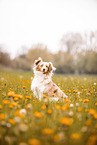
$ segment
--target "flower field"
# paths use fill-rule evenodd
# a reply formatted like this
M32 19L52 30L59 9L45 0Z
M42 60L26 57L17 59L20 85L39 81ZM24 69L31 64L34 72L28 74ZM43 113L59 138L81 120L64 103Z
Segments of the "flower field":
M40 101L34 98L30 87L31 85L31 80L34 74L26 72L11 72L1 71L0 74L0 145L65 145L97 145L97 92L96 94L97 88L97 76L80 76L58 75L53 75L53 81L64 91L67 96L68 94L68 99L62 100L56 101L58 102L50 101L44 93L43 97L45 97Z

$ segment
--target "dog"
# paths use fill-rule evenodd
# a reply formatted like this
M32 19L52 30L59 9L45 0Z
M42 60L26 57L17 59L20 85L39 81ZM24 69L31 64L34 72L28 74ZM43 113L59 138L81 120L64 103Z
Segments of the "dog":
M67 94L66 96L61 89L53 82L51 76L52 78L53 71L57 70L56 69L51 62L45 62L42 60L43 59L39 57L36 61L35 59L33 70L34 70L34 79L32 81L31 85L31 89L33 92L33 97L35 97L39 99L40 101L43 97L43 94L45 94L48 96L46 97L52 98L52 95L54 99L57 100L60 98L64 98L63 99L67 98Z

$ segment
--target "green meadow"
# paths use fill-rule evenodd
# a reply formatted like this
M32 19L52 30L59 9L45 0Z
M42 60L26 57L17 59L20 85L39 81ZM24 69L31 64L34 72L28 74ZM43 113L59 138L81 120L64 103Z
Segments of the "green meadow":
M97 143L97 86L97 76L87 75L76 75L78 76L72 75L53 75L52 79L65 93L68 97L68 99L60 100L56 102L52 101L44 94L41 101L33 97L33 93L31 90L31 81L33 78L33 74L29 72L15 72L1 71L0 74L0 145L96 145Z

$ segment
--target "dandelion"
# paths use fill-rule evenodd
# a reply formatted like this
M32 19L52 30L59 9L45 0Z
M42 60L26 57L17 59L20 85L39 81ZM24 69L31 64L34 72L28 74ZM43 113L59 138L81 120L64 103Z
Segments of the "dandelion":
M10 96L14 97L15 93L14 91L9 91L7 94L8 97L12 97Z
M0 121L1 121L6 119L6 115L4 113L0 113Z
M9 108L12 109L13 107L13 105L9 105Z
M69 116L73 116L74 112L73 114L73 111L71 111L67 114L69 114Z
M76 110L79 112L83 111L82 110L82 108L80 107Z
M73 107L75 105L71 104L70 103L70 107Z
M47 109L46 108L46 105L42 105L41 108L43 110Z
M16 110L14 114L16 118L17 116L23 119L24 118L24 114L22 113L20 113L20 109Z
M26 115L27 113L26 109L22 109L18 112L21 114Z
M8 122L13 125L17 124L16 123L13 119L8 119Z
M92 120L90 119L88 119L85 124L88 126L91 126Z
M19 94L14 94L14 97L21 99L23 99L23 95Z
M72 125L73 121L73 119L71 118L64 117L60 119L60 123L63 125L69 126Z
M89 99L84 99L83 101L84 103L88 103L89 101Z
M43 94L43 98L46 98L48 96L45 94Z
M54 140L55 142L59 142L65 139L65 137L64 132L59 132L58 134L54 135Z
M81 129L81 130L83 133L87 131L88 129L88 127L87 126L83 126Z
M2 105L0 105L0 109L2 109Z
M69 104L65 104L67 105L62 106L62 111L66 111L68 109L70 105Z
M11 102L11 106L12 105L16 107L18 106L18 103L16 102Z
M17 117L14 118L14 119L16 123L20 123L21 122L21 118L17 116Z
M89 114L94 115L96 112L96 110L92 109L90 109L89 112Z
M97 137L97 135L91 135L89 138L88 143L87 141L87 145L96 145Z
M36 139L29 139L28 142L30 145L40 145L40 143L41 145L40 140Z
M26 107L26 109L32 109L32 104L27 104Z
M31 100L33 98L30 96L26 96L27 99Z
M3 100L3 104L6 105L10 104L9 103L9 100Z
M36 112L38 111L34 112L34 117L39 118L43 117L43 114L40 112Z
M19 126L19 130L22 132L26 132L28 130L28 126L26 124L22 123L20 123Z
M44 128L42 131L43 134L46 135L50 135L54 133L54 129L48 128Z
M96 101L95 106L97 106L97 102Z
M81 134L77 133L72 133L70 137L71 139L76 140L80 139L81 138Z
M97 119L97 113L95 113L94 116L95 119Z
M59 110L61 109L60 105L55 105L55 107L58 111Z
M48 114L52 114L52 110L50 109L48 109L47 112Z
M18 97L14 97L14 101L18 101L20 99Z

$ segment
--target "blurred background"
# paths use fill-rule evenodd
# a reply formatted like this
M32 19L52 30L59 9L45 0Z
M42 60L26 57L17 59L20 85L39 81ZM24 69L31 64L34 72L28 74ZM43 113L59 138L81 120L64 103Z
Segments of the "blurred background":
M33 66L34 60L41 56L44 61L51 61L57 69L56 68L56 73L63 73L69 74L67 73L78 74L97 74L97 0L0 0L0 70L20 70L31 71Z

